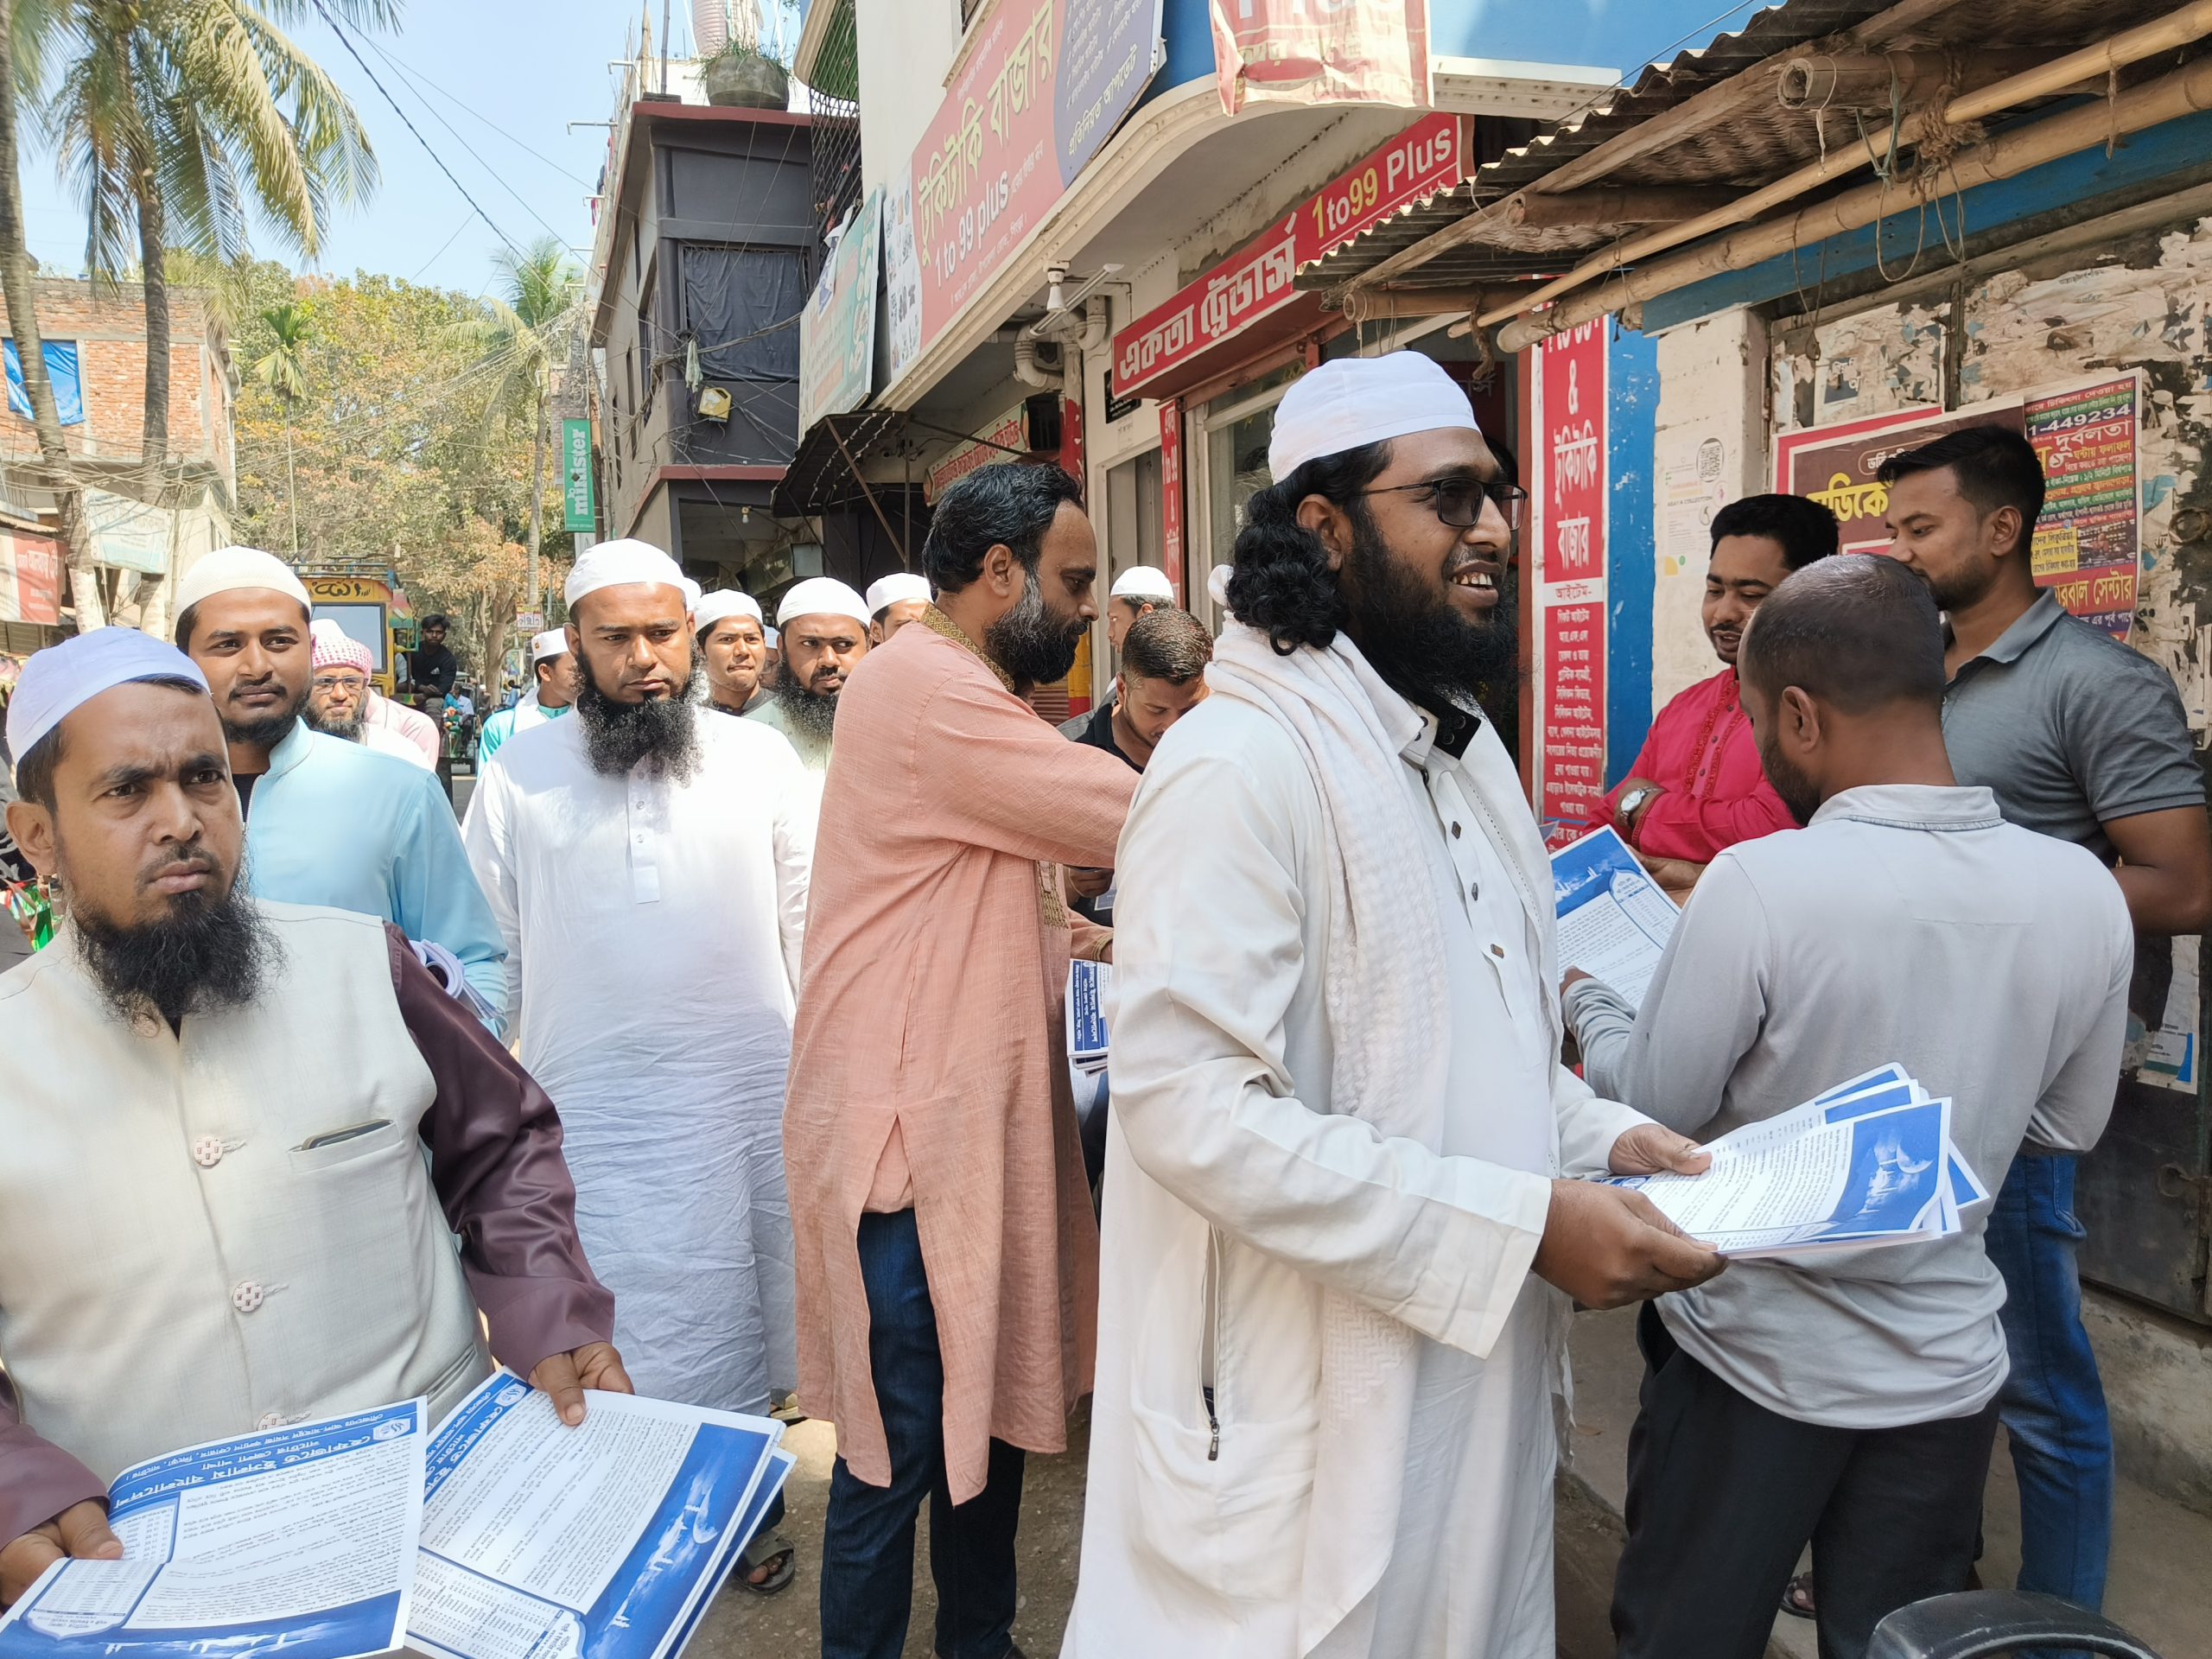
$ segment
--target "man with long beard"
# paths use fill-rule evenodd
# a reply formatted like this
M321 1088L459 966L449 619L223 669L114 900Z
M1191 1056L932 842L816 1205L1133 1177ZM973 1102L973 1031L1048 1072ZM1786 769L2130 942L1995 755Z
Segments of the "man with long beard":
M578 559L567 582L568 642L578 664L575 715L513 736L492 760L471 803L463 837L516 969L510 1012L524 1063L561 1103L578 1192L578 1229L618 1301L618 1335L641 1390L661 1398L757 1414L796 1381L791 1228L779 1133L805 916L812 814L805 776L788 744L754 723L712 717L692 699L699 676L691 616L699 592L666 554L640 541L603 543ZM744 1569L757 1588L779 1588L791 1579L790 1547L764 1536Z
M303 717L313 677L309 595L295 573L274 555L234 546L204 555L178 582L176 640L207 677L226 735L231 775L247 825L251 888L259 898L353 910L395 923L413 940L435 944L458 960L477 996L494 1010L506 1001L505 953L484 896L471 874L450 805L435 775L410 763L315 731Z
M870 651L870 620L863 597L843 582L821 576L795 583L779 604L778 620L783 672L768 697L747 716L784 734L809 771L819 776L829 769L838 699L854 668Z
M110 627L33 655L7 712L22 798L7 807L8 827L43 877L59 877L70 914L54 944L0 979L0 1044L54 1062L14 1066L0 1107L0 1604L14 1599L55 1559L120 1555L103 1515L104 1484L130 1464L188 1445L423 1394L435 1421L501 1361L551 1394L571 1424L584 1416L583 1387L628 1389L611 1337L612 1304L579 1247L554 1105L493 1038L433 983L396 929L371 917L250 898L239 877L246 838L206 677L181 652L131 630Z
M1097 547L1073 480L1051 465L982 467L939 500L923 557L937 602L860 665L839 700L837 753L828 777L785 1135L801 1283L801 1398L838 1428L822 1580L823 1659L897 1659L911 1611L916 1516L930 1503L938 1654L995 1659L1014 1652L1014 1552L1025 1452L1064 1450L1067 1410L1088 1388L1097 1240L1073 1116L1059 1011L1071 952L1097 956L1104 936L1064 911L1053 864L1109 865L1137 774L1104 752L1065 741L1022 697L1032 686L1065 677L1093 619Z
M372 690L373 659L367 647L345 633L335 620L318 619L310 624L312 679L302 716L314 730L394 757L427 771L435 767L415 745L384 726L370 724L366 719L366 700Z
M1592 1094L1562 1067L1549 866L1516 772L1472 690L1510 677L1515 637L1498 592L1521 498L1478 431L1466 396L1431 359L1403 353L1329 362L1293 385L1275 414L1268 487L1247 505L1207 701L1183 719L1148 768L1120 846L1122 866L1147 873L1118 904L1113 1120L1108 1139L1097 1380L1079 1589L1064 1654L1090 1659L1553 1659L1552 1480L1568 1297L1605 1307L1698 1283L1720 1269L1714 1253L1679 1236L1640 1194L1563 1175L1704 1167L1688 1141Z

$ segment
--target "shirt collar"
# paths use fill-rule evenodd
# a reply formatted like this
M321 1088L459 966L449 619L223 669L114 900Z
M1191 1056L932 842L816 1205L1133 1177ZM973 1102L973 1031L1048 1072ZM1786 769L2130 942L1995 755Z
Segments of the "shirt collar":
M2059 623L2066 613L2054 592L2046 588L2037 601L1974 660L1999 663L2015 662Z
M927 605L920 620L933 632L966 649L982 662L1007 691L1017 695L1013 680L1000 665L932 602Z
M1377 708L1395 736L1399 728L1395 710L1401 710L1414 723L1401 745L1399 753L1412 765L1425 769L1437 753L1459 761L1484 721L1482 715L1455 707L1443 719L1387 690L1396 708L1385 707L1378 696Z
M1893 828L1949 832L1992 829L2004 823L1991 790L1982 786L1910 785L1878 785L1845 790L1826 800L1810 820L1813 826L1833 821L1852 821Z
M303 718L296 718L290 732L270 750L268 766L264 775L264 781L283 775L299 765L307 756L312 746L315 734Z

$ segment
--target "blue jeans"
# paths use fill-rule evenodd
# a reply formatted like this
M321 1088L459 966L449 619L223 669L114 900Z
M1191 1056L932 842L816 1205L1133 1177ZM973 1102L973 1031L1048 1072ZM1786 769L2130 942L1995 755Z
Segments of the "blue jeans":
M993 1440L985 1491L966 1503L952 1504L944 1471L943 1438L944 1375L937 1326L912 1210L890 1214L863 1214L858 1227L859 1255L869 1310L871 1371L893 1470L887 1489L858 1480L841 1456L834 1465L823 1547L821 1605L823 1659L900 1659L911 1613L916 1523L925 1497L931 1503L931 1566L938 1600L934 1651L944 1659L1005 1659L1017 1605L1014 1548L1025 1460L1020 1449Z
M2096 1361L2082 1325L2076 1252L2084 1232L2072 1211L2077 1159L2024 1153L2014 1162L1995 1200L1986 1236L1986 1251L2005 1281L2008 1296L2001 1314L2012 1368L1999 1400L2022 1499L2022 1560L2018 1588L2057 1595L2091 1609L2101 1606L2112 1534L2114 1471L2110 1425Z

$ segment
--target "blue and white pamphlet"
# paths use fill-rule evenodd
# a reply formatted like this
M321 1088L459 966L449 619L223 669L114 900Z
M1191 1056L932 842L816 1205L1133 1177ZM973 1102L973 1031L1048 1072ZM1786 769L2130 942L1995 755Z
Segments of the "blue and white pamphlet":
M192 1447L128 1469L111 1484L110 1524L126 1550L122 1560L70 1560L52 1566L0 1620L0 1655L9 1659L57 1659L62 1655L111 1659L352 1659L401 1647L408 1624L428 1436L423 1402L418 1400Z
M1562 969L1577 969L1604 982L1633 1008L1639 1008L1680 915L1677 906L1651 878L1616 831L1607 826L1584 836L1552 854L1559 958Z
M1065 1020L1068 1058L1077 1069L1095 1071L1107 1065L1109 1046L1107 1002L1113 988L1113 969L1110 964L1080 959L1071 962L1066 993Z
M1899 1065L1891 1065L1851 1080L1785 1113L1745 1127L1707 1145L1713 1165L1705 1174L1611 1178L1614 1184L1639 1190L1684 1231L1732 1257L1798 1257L1937 1239L1959 1233L1963 1206L1988 1200L1988 1192L1952 1144L1950 1099L1934 1099Z
M126 1548L124 1560L57 1563L0 1621L0 1659L363 1659L404 1647L436 1659L676 1659L794 1466L774 1421L590 1390L584 1424L562 1425L549 1398L502 1371L475 1390L430 1434L422 1400L200 1446L132 1468L111 1489L111 1524Z

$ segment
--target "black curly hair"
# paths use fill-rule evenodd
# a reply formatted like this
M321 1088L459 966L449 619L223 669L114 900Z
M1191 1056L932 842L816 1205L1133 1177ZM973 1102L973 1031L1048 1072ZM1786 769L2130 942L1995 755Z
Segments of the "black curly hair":
M1326 551L1319 537L1296 522L1298 505L1308 495L1319 495L1341 505L1361 530L1371 531L1372 522L1362 492L1389 467L1392 446L1383 441L1306 461L1284 480L1257 493L1245 505L1244 523L1236 537L1227 594L1230 608L1242 622L1266 632L1275 652L1286 656L1303 645L1325 648L1346 623L1348 613L1337 575L1328 567Z

